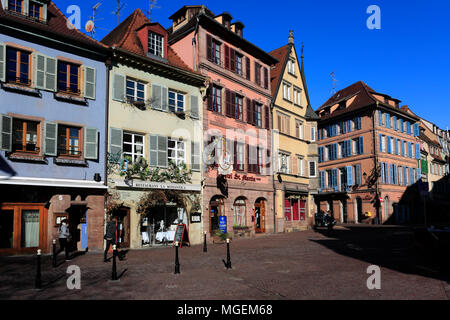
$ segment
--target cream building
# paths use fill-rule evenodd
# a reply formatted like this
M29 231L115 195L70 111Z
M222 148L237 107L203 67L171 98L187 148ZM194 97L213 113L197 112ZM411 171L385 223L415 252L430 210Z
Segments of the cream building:
M273 68L271 81L273 98L272 106L273 118L273 142L275 207L278 232L287 232L306 229L313 224L316 207L312 195L318 192L318 160L317 137L317 122L319 118L311 107L304 73L303 56L299 58L295 48L293 35L291 30L288 44L269 53L280 62Z
M113 59L109 74L110 78L109 103L109 170L108 183L109 189L108 212L119 220L119 239L122 247L136 248L157 245L165 241L172 242L177 224L185 224L188 232L190 244L200 244L203 238L203 222L201 218L201 193L202 187L201 156L203 147L202 142L202 100L206 90L206 78L188 68L168 45L166 30L159 23L150 23L143 13L138 9L101 41L112 48Z

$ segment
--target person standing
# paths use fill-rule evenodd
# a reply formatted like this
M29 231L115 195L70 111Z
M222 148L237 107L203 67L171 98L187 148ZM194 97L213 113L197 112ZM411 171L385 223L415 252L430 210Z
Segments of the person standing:
M104 253L104 262L108 262L107 258L107 254L109 249L112 245L116 244L116 232L117 228L116 223L111 215L108 222L106 226L106 230L104 238L107 242L106 243L106 247Z
M60 247L58 253L62 252L64 249L65 253L65 257L66 261L69 261L69 250L68 246L70 239L70 233L69 229L68 220L64 219L61 223L58 234Z

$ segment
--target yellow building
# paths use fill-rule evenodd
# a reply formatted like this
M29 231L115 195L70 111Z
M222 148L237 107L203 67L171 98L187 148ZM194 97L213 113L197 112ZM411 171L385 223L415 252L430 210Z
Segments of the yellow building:
M277 220L276 232L288 232L307 229L314 221L315 205L312 195L318 192L318 172L317 123L318 117L311 107L304 73L303 56L299 60L294 43L293 31L290 31L288 44L269 53L280 62L273 68L271 82L273 98L272 106L273 118L273 148L274 170L275 208Z
M168 33L159 23L151 23L142 12L138 9L101 41L110 47L113 54L110 70L109 111L108 115L109 135L108 184L110 196L107 207L108 213L119 220L119 241L122 247L137 248L157 245L172 241L178 224L186 225L190 244L200 244L203 238L203 222L201 218L202 188L201 157L203 146L202 110L201 106L206 90L207 78L190 70L168 45Z

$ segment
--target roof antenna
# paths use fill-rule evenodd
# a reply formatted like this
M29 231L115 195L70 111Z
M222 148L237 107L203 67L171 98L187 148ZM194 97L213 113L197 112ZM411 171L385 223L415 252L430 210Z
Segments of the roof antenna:
M120 24L120 18L121 12L124 8L126 5L126 3L121 3L121 0L117 0L117 11L113 11L112 14L116 15L118 19L118 24Z
M151 16L153 9L157 8L161 8L162 7L155 5L157 4L157 0L149 0L149 10L147 12L149 21L151 21Z
M335 95L336 93L336 85L338 81L338 80L335 79L335 72L337 71L332 71L334 72L330 73L330 75L332 79L333 84L332 95Z
M95 39L95 33L97 28L96 23L96 21L102 20L104 19L96 19L97 13L98 8L101 6L102 2L100 2L93 6L92 9L93 12L92 15L87 23L85 28L87 32L91 33L91 37Z

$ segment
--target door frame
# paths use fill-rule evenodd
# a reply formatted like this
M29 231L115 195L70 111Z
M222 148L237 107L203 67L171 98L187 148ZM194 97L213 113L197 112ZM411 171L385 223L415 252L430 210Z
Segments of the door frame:
M47 240L48 236L48 211L43 204L35 203L37 204L23 203L4 203L0 205L0 211L5 211L9 210L14 212L14 224L13 228L14 233L13 244L13 248L7 249L0 249L0 254L29 254L36 253L37 249L41 249L43 253L47 253L49 249L49 245ZM39 246L31 248L21 248L22 224L22 219L21 212L24 210L39 210Z
M216 198L218 199L213 198L211 199L216 199L209 202L208 218L209 216L209 224L210 234L213 235L212 222L212 218L211 211L212 207L217 207L218 209L217 217L219 217L223 215L222 208L224 208L225 202L223 198Z
M258 233L265 233L266 231L265 225L266 207L266 200L262 199L261 198L259 204L257 199L257 201L255 204L254 214L255 218L255 232ZM261 221L260 224L260 228L257 228L256 209L259 208L260 210L260 217Z

